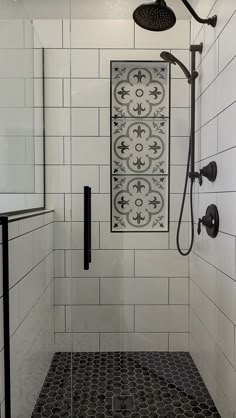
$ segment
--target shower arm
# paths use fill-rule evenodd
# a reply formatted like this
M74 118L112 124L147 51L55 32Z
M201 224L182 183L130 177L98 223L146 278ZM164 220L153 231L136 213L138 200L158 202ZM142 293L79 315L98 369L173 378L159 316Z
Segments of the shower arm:
M192 15L198 22L203 24L207 24L213 27L213 28L216 27L217 21L217 16L215 15L206 19L204 19L200 18L190 4L188 0L182 0L182 1L186 7Z

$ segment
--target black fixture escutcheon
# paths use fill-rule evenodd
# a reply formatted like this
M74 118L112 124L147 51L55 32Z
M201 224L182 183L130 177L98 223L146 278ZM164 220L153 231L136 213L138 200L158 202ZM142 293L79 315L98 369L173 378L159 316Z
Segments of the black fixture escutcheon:
M211 238L215 238L218 234L219 230L219 214L216 205L212 204L213 205L208 206L205 216L203 216L200 220L199 218L198 226L198 230L197 231L199 236L201 233L201 225L205 225L207 233Z
M217 165L215 161L213 161L208 164L208 165L204 167L200 170L199 181L200 186L202 186L203 181L203 177L207 178L210 182L214 182L216 180L217 176Z

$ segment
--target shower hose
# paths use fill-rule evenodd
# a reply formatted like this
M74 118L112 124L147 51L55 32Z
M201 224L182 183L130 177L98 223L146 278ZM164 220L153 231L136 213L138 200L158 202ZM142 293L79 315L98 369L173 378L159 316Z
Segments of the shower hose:
M191 252L193 247L194 239L194 223L193 204L193 193L194 179L191 178L190 195L190 203L191 225L191 240L189 249L185 252L180 248L180 236L182 221L185 204L186 199L187 189L189 177L189 173L191 154L191 136L190 138L189 145L188 158L186 170L186 174L185 181L183 196L180 213L178 224L176 242L177 242L177 246L179 253L183 256L188 256Z

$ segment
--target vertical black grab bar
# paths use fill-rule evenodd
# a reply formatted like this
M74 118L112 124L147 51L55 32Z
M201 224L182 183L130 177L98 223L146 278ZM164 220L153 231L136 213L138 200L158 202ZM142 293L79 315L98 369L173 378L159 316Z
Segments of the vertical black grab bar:
M91 188L85 185L84 190L84 270L89 270L89 266L92 260L91 257Z

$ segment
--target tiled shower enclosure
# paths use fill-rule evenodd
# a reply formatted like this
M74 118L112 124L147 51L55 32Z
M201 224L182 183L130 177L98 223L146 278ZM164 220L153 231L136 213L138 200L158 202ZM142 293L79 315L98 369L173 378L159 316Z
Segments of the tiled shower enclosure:
M1 153L0 160L7 156L20 173L22 169L31 186L27 193L1 193L0 200L4 209L9 202L11 210L16 202L27 210L29 202L35 208L43 198L42 125L34 148L27 129L18 143L14 135L22 126L29 111L35 125L45 117L45 187L46 209L25 219L11 218L9 222L9 247L11 372L9 376L11 388L12 418L76 417L119 418L124 417L192 417L233 418L236 412L235 319L236 270L235 265L235 152L235 50L234 39L236 6L232 0L197 1L199 14L218 13L219 21L216 29L178 19L175 28L165 33L152 33L141 29L129 18L92 18L93 14L82 18L76 8L81 0L64 3L68 10L53 7L46 13L51 2L42 0L36 12L36 3L24 1L25 10L35 12L26 22L23 14L15 19L3 18L0 25L1 87L0 100L4 91L4 79L8 77L9 90L0 109L1 121L9 123L7 132L14 147ZM216 203L219 208L221 223L218 238L210 241L204 232L196 240L191 257L180 257L176 245L176 234L184 183L189 140L189 86L180 68L162 62L159 54L163 50L170 51L189 68L189 41L205 44L198 64L196 154L198 169L214 158L220 173L214 185L205 181L201 189L195 184L195 216L200 218L208 204ZM33 83L36 90L42 83L42 76L26 77L23 59L12 61L12 55L28 54L31 45L26 34L31 33L34 27L44 52L30 60L30 68L38 69L44 55L45 97L40 96L33 112L28 105L32 99L28 89ZM92 262L89 270L84 271L84 185L92 188ZM6 395L3 368L5 350L3 336L0 331L0 392L1 416L4 417ZM181 247L187 250L189 243L189 208L186 204L181 233ZM16 118L6 118L9 101L21 116ZM0 310L3 310L3 292L0 278ZM24 182L18 174L16 184L23 188ZM19 2L11 2L11 8L19 10ZM13 32L6 30L6 22L11 26ZM3 245L0 233L0 253ZM6 63L11 71L6 74ZM80 2L86 8L89 2Z

